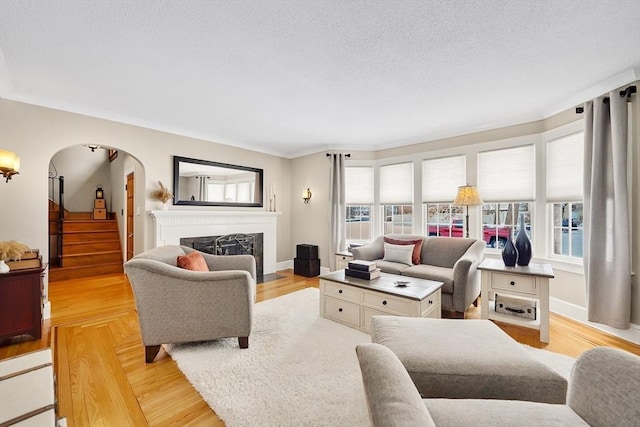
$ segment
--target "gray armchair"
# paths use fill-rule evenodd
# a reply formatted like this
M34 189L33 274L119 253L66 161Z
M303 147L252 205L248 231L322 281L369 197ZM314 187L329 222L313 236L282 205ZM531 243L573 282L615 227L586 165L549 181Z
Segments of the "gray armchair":
M158 354L161 344L191 342L233 337L238 337L240 348L247 348L252 326L252 310L255 299L256 271L255 259L249 255L218 256L202 253L210 272L191 271L177 267L177 257L194 251L186 246L170 245L152 249L138 255L124 264L124 268L132 287L138 314L147 363L151 363Z

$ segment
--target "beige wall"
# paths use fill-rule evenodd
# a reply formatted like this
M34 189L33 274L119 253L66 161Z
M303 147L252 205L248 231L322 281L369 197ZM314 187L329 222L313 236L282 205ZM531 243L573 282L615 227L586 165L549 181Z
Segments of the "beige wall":
M140 228L135 233L144 232L144 244L136 247L137 253L153 245L152 222L146 214L147 210L157 209L160 205L148 198L149 191L157 186L158 179L171 187L173 177L172 155L177 155L248 166L264 169L265 184L277 182L278 196L278 210L283 212L278 218L278 261L291 259L289 194L290 166L288 160L247 150L114 122L8 100L0 99L0 143L3 148L14 151L21 156L21 172L8 184L0 184L0 240L14 239L22 241L35 248L40 248L44 256L48 257L47 208L49 162L56 153L68 147L93 143L118 149L137 159L144 170L144 175L137 182L136 189L145 196L141 207ZM171 206L172 209L220 209L224 208Z
M85 146L75 146L63 150L55 154L50 165L50 174L55 171L58 177L64 176L65 180L64 191L64 197L65 209L75 212L90 212L93 208L96 187L102 185L107 202L107 208L112 209L109 203L111 192L111 186L109 174L109 164L106 150L97 150L93 152ZM58 202L57 196L58 192L56 186L56 202Z

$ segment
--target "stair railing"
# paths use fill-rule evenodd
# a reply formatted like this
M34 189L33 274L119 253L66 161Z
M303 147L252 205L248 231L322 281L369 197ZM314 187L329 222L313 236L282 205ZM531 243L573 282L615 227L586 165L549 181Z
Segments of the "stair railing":
M62 267L63 243L63 230L64 214L65 210L64 205L64 176L56 177L50 176L51 184L50 196L53 202L56 203L56 190L55 185L57 180L57 191L59 211L57 220L55 221L56 225L56 230L55 234L56 238L56 245L57 265Z

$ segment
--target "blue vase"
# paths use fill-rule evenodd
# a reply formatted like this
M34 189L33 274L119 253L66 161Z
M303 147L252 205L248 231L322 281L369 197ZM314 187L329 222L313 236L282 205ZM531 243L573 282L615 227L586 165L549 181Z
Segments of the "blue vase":
M512 267L516 265L517 260L518 256L518 252L511 239L508 239L502 251L502 258L505 265Z
M518 266L527 266L532 258L532 249L531 242L529 238L526 233L524 221L524 214L520 214L520 227L515 243L515 247L518 253L517 262Z

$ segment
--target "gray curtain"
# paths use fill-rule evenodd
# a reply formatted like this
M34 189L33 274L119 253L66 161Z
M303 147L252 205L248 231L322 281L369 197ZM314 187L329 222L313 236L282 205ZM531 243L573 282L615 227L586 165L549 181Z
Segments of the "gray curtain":
M603 96L585 104L584 207L584 265L587 294L588 320L622 329L630 328L631 302L630 231L629 219L627 181L627 140L628 130L627 101L615 91L609 93L607 104Z
M346 250L346 214L345 191L345 167L344 163L345 159L343 154L331 154L330 199L330 223L331 237L330 260L330 267L332 271L336 269L335 262L335 252Z
M206 201L207 199L207 177L202 176L198 176L198 199L196 200L202 201Z

